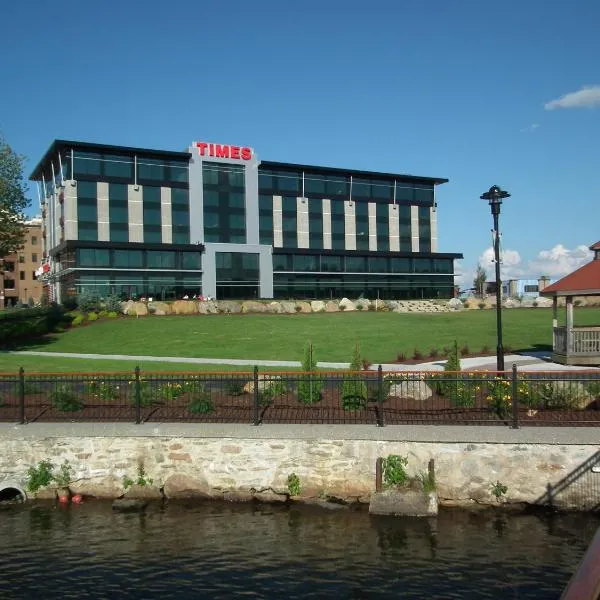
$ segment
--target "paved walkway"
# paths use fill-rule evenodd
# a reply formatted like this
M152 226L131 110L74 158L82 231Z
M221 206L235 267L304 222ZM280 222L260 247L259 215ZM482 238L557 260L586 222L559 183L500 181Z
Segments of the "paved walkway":
M136 355L72 353L32 351L16 351L10 353L33 356L92 359L93 360L121 360L145 362L156 362L245 366L280 367L301 367L301 361L256 360L248 359L202 358ZM515 363L521 371L553 371L576 370L598 370L598 368L589 367L565 366L549 361L550 353L539 352L524 354L509 354L505 356L505 364L506 370L510 370ZM387 371L432 371L443 370L445 359L440 359L435 361L416 364L382 364L382 370ZM463 370L485 370L494 371L496 367L495 356L461 358L461 366ZM324 362L318 362L317 367L324 369L349 369L350 363ZM376 364L369 367L374 370L378 368Z

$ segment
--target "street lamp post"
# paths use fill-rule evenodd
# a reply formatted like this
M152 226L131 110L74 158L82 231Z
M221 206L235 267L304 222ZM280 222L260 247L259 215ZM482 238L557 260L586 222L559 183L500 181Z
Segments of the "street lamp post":
M496 287L496 306L497 328L497 371L504 371L504 353L502 337L502 285L500 271L500 249L499 218L501 205L503 199L510 197L509 193L494 185L486 192L480 196L481 199L488 200L493 218L494 248Z

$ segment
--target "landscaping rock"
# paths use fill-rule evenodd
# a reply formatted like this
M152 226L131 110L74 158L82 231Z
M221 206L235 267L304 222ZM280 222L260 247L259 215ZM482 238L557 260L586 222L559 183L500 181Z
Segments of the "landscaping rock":
M319 312L324 312L325 310L325 304L323 301L317 300L311 302L311 310L316 313Z
M369 513L379 515L406 516L425 517L436 516L438 512L438 505L437 494L434 492L426 493L420 490L415 490L409 488L397 490L393 489L372 494L369 506Z
M451 298L447 303L447 307L451 309L452 310L462 310L463 306L463 304L461 300L457 298Z
M224 493L222 499L228 502L242 502L240 503L252 502L254 498L253 494L251 492L241 491L229 491Z
M140 316L148 316L148 308L146 303L140 302L134 302L129 308L127 314L131 315Z
M351 301L347 298L343 298L339 303L339 309L348 312L355 311L356 309L356 305Z
M536 298L536 301L537 307L543 307L545 308L552 307L553 303L552 299L546 297L540 296Z
M294 302L288 301L282 301L280 305L281 305L282 312L286 314L295 314L296 312L296 305Z
M241 313L263 313L267 312L267 308L265 304L260 302L254 301L244 301L241 306Z
M389 396L411 399L422 401L426 400L432 397L433 393L430 387L422 379L417 379L413 380L403 381L392 384L389 391Z
M218 307L216 302L212 301L202 301L197 303L198 313L203 314L216 314L219 312Z
M145 511L148 505L148 500L138 499L133 499L121 498L113 501L112 505L112 509L122 512L141 512Z
M198 308L196 302L192 300L178 300L173 303L171 309L173 314L179 315L186 314L197 314Z
M282 307L280 302L275 301L268 303L266 306L266 311L269 313L279 314L283 312Z
M147 306L149 312L158 316L161 316L171 314L171 308L170 304L162 302L149 302Z
M265 490L267 491L255 492L254 495L254 499L258 501L263 503L278 504L287 502L288 498L286 494L279 494L271 490Z
M296 312L307 313L311 313L311 306L309 302L301 301L296 303Z
M222 494L220 492L215 494L208 486L206 481L181 474L177 474L169 477L165 482L163 488L164 495L170 499L198 498L201 499L213 499L216 497L220 498Z
M359 310L368 311L371 305L371 301L363 298L356 301L356 306L357 310Z
M135 499L158 500L162 499L163 495L158 487L151 485L142 486L135 484L128 488L125 494L125 498L130 499Z
M258 386L259 392L264 391L272 386L275 381L281 380L281 376L271 376L259 375ZM255 385L253 379L244 385L243 389L244 393L253 394Z
M328 301L325 306L325 312L330 313L335 312L339 312L339 308L338 304L334 301Z
M232 301L219 301L218 304L219 312L226 314L236 314L242 312L242 308L240 303Z
M508 298L504 301L503 306L506 308L517 308L521 306L521 304L518 299L512 298Z
M122 302L121 305L121 311L124 315L128 315L134 303L133 301L129 300L130 301Z

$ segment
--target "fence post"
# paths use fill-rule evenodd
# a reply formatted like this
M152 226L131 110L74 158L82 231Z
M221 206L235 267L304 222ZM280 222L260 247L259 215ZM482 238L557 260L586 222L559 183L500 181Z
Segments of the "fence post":
M383 458L379 456L376 460L376 489L377 492L381 492L383 488L382 476L383 474Z
M512 406L512 429L519 429L519 409L518 386L518 378L517 367L516 363L513 363L512 368L512 396L511 400Z
M140 370L139 366L135 366L135 406L136 424L141 424L141 391Z
M18 391L19 397L19 424L25 424L25 381L24 368L20 366L19 371Z
M385 425L382 405L384 400L383 395L384 394L383 387L383 379L382 368L381 364L378 365L377 386L377 403L376 407L377 425L379 427L384 427Z
M260 425L259 387L258 370L258 366L254 365L253 376L254 387L253 392L253 425L256 426Z

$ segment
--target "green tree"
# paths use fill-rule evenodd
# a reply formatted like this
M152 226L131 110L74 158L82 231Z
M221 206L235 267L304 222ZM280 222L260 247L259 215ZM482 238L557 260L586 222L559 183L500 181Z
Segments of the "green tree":
M479 297L483 299L484 295L485 284L487 279L487 275L484 267L480 264L478 264L475 276L473 283L476 293Z
M317 368L317 362L314 355L312 344L308 344L305 351L302 363L302 371L305 373L299 377L297 392L298 400L305 404L312 404L319 401L321 397L322 383L320 376L314 374Z
M362 370L362 361L359 344L356 343L350 368L353 373L346 375L342 384L342 405L345 410L357 410L366 408L368 393L365 381L361 377L359 372Z
M25 217L24 212L29 203L25 195L25 186L23 180L23 168L24 158L15 153L0 133L0 257L4 257L20 249L24 243L25 229Z

